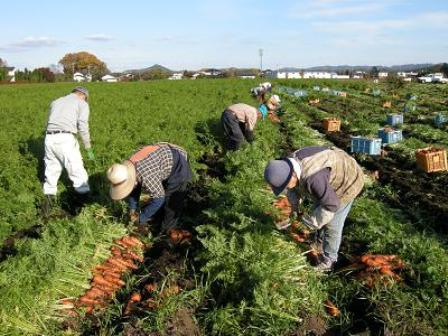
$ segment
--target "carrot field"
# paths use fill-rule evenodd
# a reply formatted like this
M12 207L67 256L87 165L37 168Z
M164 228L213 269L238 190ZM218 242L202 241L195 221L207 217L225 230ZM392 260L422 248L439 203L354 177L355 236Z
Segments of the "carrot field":
M254 144L247 144L239 151L226 153L222 147L220 117L225 107L238 102L257 104L248 92L260 82L253 80L198 80L87 84L90 94L90 128L96 160L85 162L93 191L87 205L79 208L67 177L60 179L57 205L46 220L41 214L44 134L49 103L73 89L73 83L14 85L0 85L0 116L3 127L0 137L0 299L0 335L390 335L448 335L448 211L448 172L426 173L416 166L415 150L432 146L448 149L448 124L436 125L434 119L438 112L448 117L448 85L408 84L397 87L365 81L274 80L274 91L283 97L280 122L259 121L256 126ZM385 126L388 113L402 113L411 96L415 109L404 112L403 141L384 147L381 156L353 154L366 173L365 189L356 201L345 225L339 261L333 273L319 274L312 266L313 254L305 232L279 232L273 222L283 215L284 205L278 203L262 178L266 162L308 145L336 146L350 152L351 136L377 136L378 129ZM187 149L194 174L182 223L193 235L173 248L163 238L148 236L146 227L135 227L127 223L125 202L111 202L105 172L111 164L127 158L140 146L166 140ZM90 302L86 294L96 282L110 289L107 297ZM323 129L323 118L340 118L342 130L330 133ZM332 90L347 92L346 97L335 94ZM303 89L307 95L293 95ZM114 273L111 264L121 271Z

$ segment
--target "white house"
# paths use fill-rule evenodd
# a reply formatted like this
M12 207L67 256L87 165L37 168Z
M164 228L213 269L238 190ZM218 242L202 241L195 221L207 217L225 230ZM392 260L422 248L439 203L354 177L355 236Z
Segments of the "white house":
M298 79L302 78L301 73L299 72L294 72L278 71L277 74L276 78L281 79Z
M348 75L344 75L332 74L331 78L334 79L350 79L350 76Z
M15 82L16 80L15 76L17 71L18 70L14 67L6 67L7 75L10 79L10 82Z
M86 81L86 77L84 76L85 75L79 72L77 72L73 74L73 80L76 82L82 82Z
M334 73L327 72L309 71L305 71L303 74L303 78L306 79L328 79L332 78L333 75L337 75Z
M257 77L254 75L244 74L237 77L240 77L238 78L245 79L254 79Z
M379 72L378 75L379 78L387 78L388 76L388 72Z
M170 80L181 80L183 77L183 73L174 73L167 79Z
M117 78L111 75L106 75L101 78L101 79L103 82L107 82L111 83L112 82L117 82L118 80Z

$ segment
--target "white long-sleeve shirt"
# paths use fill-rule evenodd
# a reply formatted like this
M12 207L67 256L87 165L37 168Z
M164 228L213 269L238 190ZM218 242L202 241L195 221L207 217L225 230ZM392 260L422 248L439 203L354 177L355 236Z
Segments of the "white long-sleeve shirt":
M47 126L47 131L65 131L75 134L79 133L86 149L90 149L91 145L89 129L89 114L90 112L88 103L75 94L70 94L55 100L51 103L50 108Z

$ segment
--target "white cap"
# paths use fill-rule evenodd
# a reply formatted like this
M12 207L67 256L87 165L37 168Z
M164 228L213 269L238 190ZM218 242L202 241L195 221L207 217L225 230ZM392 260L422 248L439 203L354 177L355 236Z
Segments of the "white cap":
M264 88L268 88L272 87L271 83L270 82L266 82L259 85Z
M279 96L277 95L272 95L270 98L270 100L272 103L277 105L280 104L281 100Z

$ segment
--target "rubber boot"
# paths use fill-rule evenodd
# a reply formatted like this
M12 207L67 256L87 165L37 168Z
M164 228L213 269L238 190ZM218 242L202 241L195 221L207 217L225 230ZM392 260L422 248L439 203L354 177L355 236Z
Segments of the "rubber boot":
M50 216L52 208L56 202L56 196L54 195L45 195L41 205L41 209L43 217L47 218Z

